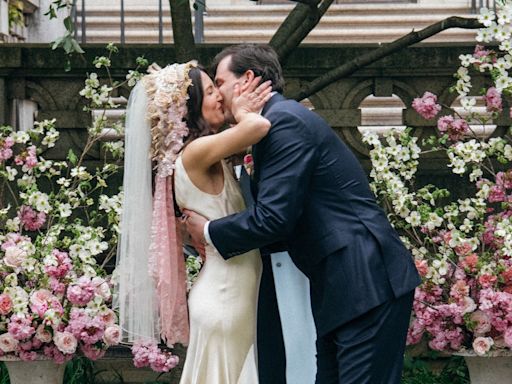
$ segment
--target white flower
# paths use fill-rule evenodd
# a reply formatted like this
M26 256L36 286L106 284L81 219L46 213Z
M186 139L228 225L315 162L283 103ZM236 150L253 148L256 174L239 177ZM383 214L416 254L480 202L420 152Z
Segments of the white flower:
M421 218L420 214L416 211L412 211L410 214L405 220L414 227L417 227L421 225Z
M464 97L460 99L460 102L463 108L468 111L472 109L476 104L476 98L474 97Z
M7 179L10 181L14 181L16 176L18 173L18 171L16 169L9 166L7 166L5 167L7 174Z
M28 142L30 138L29 134L27 132L23 131L16 131L11 134L11 136L15 141L18 144L24 144Z
M65 218L71 216L72 212L70 204L64 203L58 206L60 216L63 218Z
M483 6L480 10L480 14L478 17L478 21L487 27L491 26L496 17L494 12Z

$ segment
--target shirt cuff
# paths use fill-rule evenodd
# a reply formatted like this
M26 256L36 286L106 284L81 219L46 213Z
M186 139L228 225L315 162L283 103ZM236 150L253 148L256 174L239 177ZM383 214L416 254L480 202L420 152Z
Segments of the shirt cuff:
M204 224L203 233L205 241L208 245L213 246L213 243L210 236L209 231L209 227L210 221L207 221L205 225Z

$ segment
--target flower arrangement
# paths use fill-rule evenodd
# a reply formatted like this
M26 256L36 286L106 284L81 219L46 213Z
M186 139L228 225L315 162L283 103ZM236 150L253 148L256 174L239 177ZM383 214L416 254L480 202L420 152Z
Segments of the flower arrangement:
M437 120L438 135L429 138L420 145L410 129L389 132L381 139L372 133L365 133L362 140L370 146L372 188L388 212L391 221L412 253L423 282L416 290L412 319L408 335L408 344L414 344L426 339L430 348L439 351L470 351L482 356L492 350L511 350L512 345L512 170L509 165L512 160L512 149L510 131L496 137L485 136L476 131L478 127L489 127L504 111L503 98L512 94L512 81L507 71L512 67L511 22L512 6L504 3L499 6L497 12L483 9L479 18L485 27L478 31L477 41L485 43L498 42L491 50L477 44L474 54L460 55L461 65L456 74L457 82L453 89L460 97L463 113L441 106L437 100L437 96L429 92L414 100L412 106L424 119L434 119L442 111L452 111ZM448 190L431 185L417 187L416 174L422 154L435 151L445 154L448 166L456 177L463 178L468 184L468 197L454 199ZM489 75L490 85L480 96L470 95L472 70ZM485 112L479 112L476 101L480 98L485 103Z
M107 182L120 168L112 160L93 170L87 168L84 161L89 150L99 142L107 121L104 110L94 121L82 154L78 156L70 149L66 161L47 160L43 157L44 151L55 146L60 134L55 128L55 120L45 120L24 131L15 131L9 126L0 127L0 203L0 356L13 356L29 362L43 355L60 364L79 354L94 360L102 356L108 347L119 343L121 334L116 315L111 306L111 281L103 267L114 254L118 235L122 193L108 194ZM86 88L80 93L92 101L86 109L116 107L110 94L116 86L101 85L92 73L86 81ZM122 142L103 142L104 149L114 160L122 154ZM98 262L99 258L104 260L102 266Z

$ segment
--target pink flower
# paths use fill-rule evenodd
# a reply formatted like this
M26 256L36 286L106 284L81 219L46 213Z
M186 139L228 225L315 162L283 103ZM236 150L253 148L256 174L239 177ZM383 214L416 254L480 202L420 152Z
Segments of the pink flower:
M488 288L493 286L492 285L496 282L497 279L496 276L488 274L482 274L478 279L479 284L484 288Z
M110 346L119 344L121 340L121 330L119 326L115 325L106 328L103 338L106 344Z
M469 270L471 272L475 272L478 261L478 257L476 253L473 253L463 258L461 262L461 267L462 267Z
M22 205L18 213L18 216L25 229L29 231L35 231L41 228L44 223L45 223L46 219L46 214L43 212L37 212L29 206Z
M477 337L473 342L473 348L476 354L480 355L481 356L486 354L494 343L492 338L490 337Z
M497 202L502 202L506 201L506 193L503 189L496 185L495 185L491 187L488 198L488 201L492 203Z
M12 268L17 269L21 268L22 264L28 257L27 252L21 248L17 246L9 246L5 251L5 255L3 259L4 264Z
M9 295L4 293L5 294L0 294L0 315L6 315L11 312L12 308L12 301Z
M495 87L491 87L487 90L486 97L485 95L486 108L488 112L501 112L502 110L502 100L500 91L498 91Z
M35 338L36 338L42 342L43 343L47 343L51 341L52 339L52 335L49 331L45 329L45 328L41 323L36 330Z
M489 317L485 312L478 310L477 310L470 315L470 321L475 323L474 330L475 334L477 334L481 335L486 333L490 331L491 329L491 322Z
M84 355L85 356L91 360L95 361L104 356L106 351L99 348L97 348L92 345L88 344L83 344L85 345L81 345L81 351Z
M79 278L76 284L69 286L67 293L67 297L72 304L82 306L86 305L94 297L95 291L95 287L91 283L90 279L84 276Z
M423 277L427 275L429 269L428 268L428 264L426 260L415 260L415 265L421 277Z
M47 274L52 277L57 278L61 278L65 276L72 268L71 260L66 252L62 252L57 249L54 249L51 254L56 262L57 265L45 265L44 269Z
M115 325L116 321L116 315L114 311L110 309L107 308L107 309L99 314L99 316L101 320L107 327L110 326Z
M53 338L55 344L60 351L65 354L72 354L76 351L77 345L77 341L75 337L69 332L56 332Z
M62 364L71 359L74 356L71 354L66 354L66 355L59 351L57 347L54 345L48 345L43 348L44 355L52 359L58 364Z
M438 128L441 133L447 133L450 140L453 141L457 141L470 131L468 123L463 119L455 119L452 115L447 115L440 118L437 123Z
M176 366L179 361L178 357L169 352L161 351L158 347L155 342L144 340L137 340L132 347L134 365L139 368L149 366L154 370L158 372L167 372Z
M18 340L25 340L32 336L35 332L35 328L32 325L32 319L29 317L24 317L21 315L13 315L10 319L8 326L8 331L12 336L14 338Z
M5 353L13 352L15 351L17 347L19 342L12 335L8 333L5 333L0 335L0 350L4 352Z
M19 354L20 359L23 361L34 361L36 360L38 356L36 352L32 351L20 351Z
M434 118L438 114L442 107L437 103L437 96L430 92L425 92L421 98L416 98L413 100L412 107L424 118L428 120Z

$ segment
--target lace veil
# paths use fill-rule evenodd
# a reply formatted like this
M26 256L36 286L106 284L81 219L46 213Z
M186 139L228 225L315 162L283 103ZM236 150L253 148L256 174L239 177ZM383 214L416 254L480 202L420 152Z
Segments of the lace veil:
M132 91L128 102L125 133L124 198L120 240L118 245L116 275L117 284L115 304L118 308L120 325L123 331L123 341L131 343L140 338L158 340L162 339L170 346L177 342L187 345L189 335L186 296L186 274L181 239L177 230L174 210L172 176L176 158L183 145L183 140L188 134L188 129L183 119L187 111L186 104L188 97L187 91L191 83L188 73L195 65L195 61L182 64L175 64L162 68L154 64L148 70L149 74L144 77ZM152 173L152 159L156 167L156 175L153 184Z

